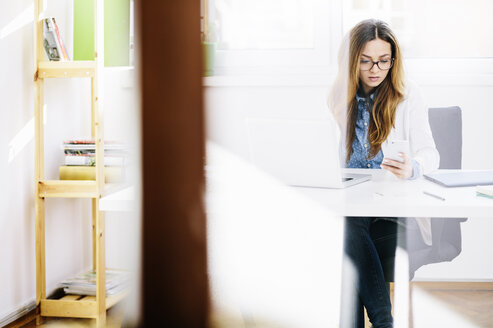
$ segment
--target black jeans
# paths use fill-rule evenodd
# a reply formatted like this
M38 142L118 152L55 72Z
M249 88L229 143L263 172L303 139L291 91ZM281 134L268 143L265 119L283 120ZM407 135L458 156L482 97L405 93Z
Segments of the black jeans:
M393 319L391 313L391 306L389 293L387 287L387 282L393 281L393 277L396 247L398 245L408 250L427 247L421 238L409 238L408 230L412 230L411 236L419 235L419 230L414 219L399 218L403 224L397 224L395 218L390 220L368 217L347 217L345 222L344 263L342 299L341 326L345 328L350 327L364 327L364 315L363 306L365 307L373 327L377 328L384 327L393 327Z

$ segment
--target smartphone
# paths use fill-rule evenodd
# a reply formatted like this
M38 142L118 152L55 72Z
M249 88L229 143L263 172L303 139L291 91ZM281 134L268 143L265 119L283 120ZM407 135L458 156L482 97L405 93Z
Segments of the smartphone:
M391 159L396 161L403 162L402 156L401 158L398 153L405 153L408 158L410 153L409 148L409 141L407 140L393 140L389 142L387 151L384 154L384 158Z

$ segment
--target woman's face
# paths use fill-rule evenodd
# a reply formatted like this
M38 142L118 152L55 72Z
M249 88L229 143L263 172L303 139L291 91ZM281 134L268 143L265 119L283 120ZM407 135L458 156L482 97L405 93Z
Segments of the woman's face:
M361 70L361 66L370 65L378 61L383 61L384 63L392 60L391 44L390 43L380 39L374 39L366 43L363 49L360 59L360 74L359 76L364 93L367 94L374 88L380 85L387 75L390 70L381 70L376 64L369 70Z

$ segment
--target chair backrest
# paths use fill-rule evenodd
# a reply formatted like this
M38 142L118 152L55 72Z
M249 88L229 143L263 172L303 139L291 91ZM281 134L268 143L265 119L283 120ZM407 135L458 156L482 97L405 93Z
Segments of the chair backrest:
M461 169L462 159L462 120L460 107L454 106L455 107L433 108L429 108L429 121L435 143L440 156L440 169ZM429 253L415 254L417 264L413 269L413 273L422 265L447 261L451 261L461 253L462 247L462 243L460 222L467 220L466 218L432 218L431 223L433 241L431 249Z
M437 149L440 155L440 169L461 169L462 159L462 123L461 108L457 106L452 107L434 108L430 108L428 113L430 126Z

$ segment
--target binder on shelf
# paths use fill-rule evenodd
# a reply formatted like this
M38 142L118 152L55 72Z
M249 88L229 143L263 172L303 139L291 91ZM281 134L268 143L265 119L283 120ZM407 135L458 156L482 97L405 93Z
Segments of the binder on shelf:
M96 180L96 166L65 166L59 166L59 174L60 180ZM108 183L115 183L124 181L124 172L123 167L115 166L104 166L105 182Z

